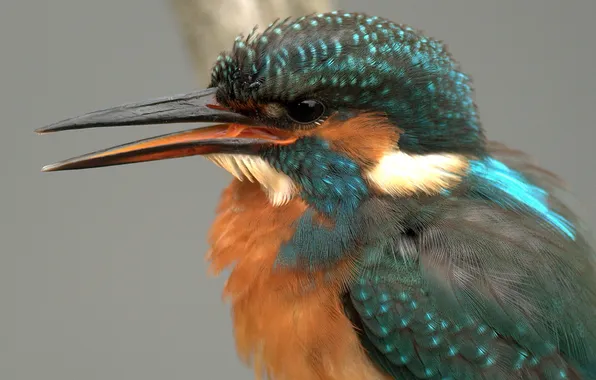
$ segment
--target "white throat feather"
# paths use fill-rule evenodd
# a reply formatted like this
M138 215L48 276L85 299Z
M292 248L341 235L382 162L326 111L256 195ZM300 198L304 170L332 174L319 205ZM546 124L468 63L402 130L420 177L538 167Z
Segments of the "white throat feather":
M274 169L270 164L260 157L251 155L233 154L211 154L204 156L236 177L240 181L246 180L259 183L267 195L271 203L275 206L280 206L285 204L291 200L297 192L297 187L289 176Z

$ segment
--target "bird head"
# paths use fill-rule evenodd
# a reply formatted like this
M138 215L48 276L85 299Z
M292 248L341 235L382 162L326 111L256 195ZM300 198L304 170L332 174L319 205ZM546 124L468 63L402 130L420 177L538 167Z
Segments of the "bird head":
M297 196L323 213L330 214L339 209L354 210L362 199L377 194L390 194L394 196L433 195L456 185L465 174L469 158L484 155L484 137L473 100L470 79L464 74L441 42L434 40L411 28L378 17L337 11L274 22L264 32L237 37L230 52L221 53L214 65L209 88L187 94L128 104L71 118L37 130L41 133L96 127L193 122L208 122L217 124L139 141L88 154L44 167L44 172L115 165L197 155L202 155L224 168L240 179L258 182L274 205L281 205Z

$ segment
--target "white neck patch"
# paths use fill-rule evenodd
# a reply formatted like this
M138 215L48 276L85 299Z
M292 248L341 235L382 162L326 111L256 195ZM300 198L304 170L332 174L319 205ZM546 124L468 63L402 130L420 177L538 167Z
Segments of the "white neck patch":
M365 174L366 179L379 190L387 194L398 196L410 196L419 193L430 195L437 194L442 190L453 187L460 182L468 167L468 161L463 155L449 154L412 155L399 151L394 151L384 155L376 166Z

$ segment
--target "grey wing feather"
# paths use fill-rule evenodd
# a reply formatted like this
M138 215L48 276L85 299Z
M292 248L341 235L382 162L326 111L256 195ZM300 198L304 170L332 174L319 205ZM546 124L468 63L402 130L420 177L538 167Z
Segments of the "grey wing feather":
M358 278L345 298L346 313L361 331L361 341L373 360L396 378L402 378L404 369L414 378L538 378L596 378L596 267L594 250L580 231L571 239L550 226L529 210L507 208L495 201L501 194L485 189L482 197L473 192L474 183L451 196L412 200L378 199L369 201L362 214L362 222L368 229L364 243L367 248ZM493 156L524 175L529 181L552 194L562 188L562 183L552 174L531 163L526 156L498 144L491 144ZM551 194L548 205L576 225L580 224L571 211Z

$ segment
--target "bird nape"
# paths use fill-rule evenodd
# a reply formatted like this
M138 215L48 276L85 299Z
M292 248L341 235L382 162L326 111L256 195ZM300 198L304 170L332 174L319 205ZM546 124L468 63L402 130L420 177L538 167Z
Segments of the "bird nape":
M208 90L120 106L69 119L40 129L39 133L98 127L185 122L214 122L218 124L140 141L92 153L44 167L44 171L69 170L202 155L237 177L224 192L210 236L209 261L215 273L232 268L224 293L231 303L238 354L260 374L276 379L596 379L596 282L594 251L579 230L577 218L555 196L560 186L556 177L531 163L522 153L485 139L472 96L471 82L442 44L409 27L378 17L339 11L274 22L265 31L236 39L232 50L217 57Z

